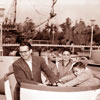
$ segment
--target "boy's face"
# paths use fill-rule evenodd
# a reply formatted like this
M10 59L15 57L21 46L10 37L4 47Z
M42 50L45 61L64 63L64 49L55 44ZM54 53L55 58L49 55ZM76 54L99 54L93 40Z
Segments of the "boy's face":
M77 67L73 68L73 73L77 76L81 74L83 70L84 69L76 68Z

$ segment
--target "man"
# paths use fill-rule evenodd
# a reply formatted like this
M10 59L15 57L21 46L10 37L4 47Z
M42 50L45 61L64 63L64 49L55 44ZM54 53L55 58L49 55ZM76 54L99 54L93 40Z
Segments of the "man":
M27 42L25 42L25 41L21 43L19 47L19 53L21 57L16 61L13 63L13 68L15 76L16 79L18 83L17 90L18 90L17 92L19 91L18 88L22 82L25 83L31 84L35 84L37 85L42 84L41 75L41 71L43 71L46 75L51 83L52 84L54 83L55 85L55 83L58 79L56 76L49 68L46 64L43 58L37 56L33 56L32 53L32 49L31 45Z

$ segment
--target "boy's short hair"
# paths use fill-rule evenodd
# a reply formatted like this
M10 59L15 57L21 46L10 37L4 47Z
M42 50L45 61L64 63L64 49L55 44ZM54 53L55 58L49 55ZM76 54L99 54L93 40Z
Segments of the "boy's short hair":
M75 68L84 69L86 68L85 64L83 62L79 61L80 62L77 62L73 65L72 70Z

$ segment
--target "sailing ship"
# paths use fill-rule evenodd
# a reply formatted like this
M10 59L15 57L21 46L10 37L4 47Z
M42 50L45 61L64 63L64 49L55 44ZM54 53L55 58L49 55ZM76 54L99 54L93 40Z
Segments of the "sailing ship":
M3 25L3 29L4 35L3 33L4 36L3 37L4 43L9 43L9 40L12 40L9 38L13 38L11 37L15 38L13 37L17 38L19 34L18 33L18 23L16 22L18 11L17 13L17 8L18 0L13 0L13 4L12 2L10 9L9 7L8 13L7 13L5 18L4 21ZM51 32L50 35L52 32L54 27L52 26L54 25L49 26L48 24L50 20L54 18L56 15L55 10L54 12L54 7L57 1L58 0L52 0L52 2L51 9L49 13L49 17L43 21L39 24L33 27L36 28L34 29L38 28L38 31L43 24L44 24L50 29L52 30L49 32ZM30 20L29 17L26 17L26 20ZM38 12L36 8L35 10L37 12ZM13 44L13 41L12 42Z

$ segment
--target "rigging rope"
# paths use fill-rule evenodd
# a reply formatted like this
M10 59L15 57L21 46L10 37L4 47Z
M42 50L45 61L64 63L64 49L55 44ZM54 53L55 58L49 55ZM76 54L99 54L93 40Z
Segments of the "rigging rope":
M47 22L48 23L50 22L48 21L56 16L56 13L54 12L54 8L57 1L58 0L52 0L52 2L50 14L49 18L48 18L42 22L38 25L37 24L36 28L42 25ZM9 14L11 17L15 17L14 14L16 12L12 11L12 13L13 14ZM40 14L38 10L35 8L35 12L39 14ZM14 20L16 19L12 18L10 18ZM10 6L13 7L14 7L14 5ZM14 0L13 0L13 4L14 4ZM11 7L9 10L11 9L12 10ZM11 11L7 12L9 13ZM21 1L22 0L20 0L20 1ZM31 2L31 4L32 4L32 3ZM11 16L11 15L12 15L13 16Z
M56 16L56 13L54 11L54 7L57 1L58 0L51 0L53 1L52 4L50 13L50 17L38 25L37 24L36 28L42 25L47 22L48 24L49 22L49 20Z
M57 1L58 0L53 0L53 2L51 8L52 8L50 14L50 16L51 18L56 16L56 13L54 11L54 7Z
M44 16L46 15L44 15L37 10L35 6L35 4L34 6L31 0L29 0L30 4L32 5L33 11L35 11L37 14L39 18L40 24L35 27L36 28L40 26L45 23L48 19L42 22L41 19L40 15Z

